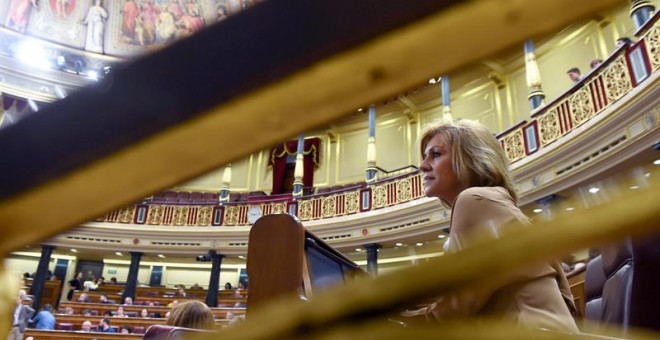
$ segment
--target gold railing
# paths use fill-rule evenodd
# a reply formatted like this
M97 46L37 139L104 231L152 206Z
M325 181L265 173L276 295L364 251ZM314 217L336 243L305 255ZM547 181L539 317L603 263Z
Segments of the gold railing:
M568 91L533 115L531 121L524 121L509 129L498 136L504 147L506 155L512 163L531 155L569 133L595 116L602 113L615 102L639 85L660 67L660 23L655 16L649 27L640 37L639 41L633 45L620 48L581 81Z
M424 196L423 186L420 173L412 172L395 178L377 182L372 185L333 193L304 197L297 200L287 199L264 200L257 202L239 202L222 205L182 205L141 203L127 206L104 215L96 219L95 222L168 226L239 226L250 225L248 218L249 210L254 207L258 207L260 214L265 215L283 213L290 213L296 215L303 221L317 220L366 212L407 202Z

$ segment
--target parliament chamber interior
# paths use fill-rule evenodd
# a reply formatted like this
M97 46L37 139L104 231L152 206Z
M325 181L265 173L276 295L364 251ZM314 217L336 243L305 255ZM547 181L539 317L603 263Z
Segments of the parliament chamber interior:
M413 6L406 1L200 0L8 0L0 3L0 155L0 219L4 262L0 267L2 330L12 339L136 339L213 338L468 338L658 338L660 319L655 311L660 301L659 177L660 173L660 39L659 0L578 2L421 1ZM491 131L506 158L520 209L531 221L531 227L514 230L454 254L451 249L453 209L425 191L424 127L437 122L477 121ZM571 316L579 331L563 332L542 328L511 327L510 320L474 314L443 318L408 318L403 311L434 307L443 295L468 290L541 260L559 264L567 283ZM213 330L196 330L170 324L168 316L179 303L201 300L213 312ZM31 306L35 316L49 304L56 322L42 330L31 317L19 326L23 305ZM108 320L114 333L103 332L103 320Z

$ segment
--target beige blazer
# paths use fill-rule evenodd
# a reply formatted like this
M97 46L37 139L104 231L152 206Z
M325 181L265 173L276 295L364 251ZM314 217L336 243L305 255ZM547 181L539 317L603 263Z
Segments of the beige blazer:
M567 280L558 262L555 263L543 263L516 270L511 274L483 282L479 286L461 290L454 294L440 297L426 310L427 316L432 315L439 320L454 317L502 317L510 319L520 325L533 328L542 328L566 332L579 332L569 309L575 309ZM455 253L488 239L498 239L506 230L505 224L517 220L529 225L529 220L519 209L507 191L501 187L472 187L461 192L455 200L453 205L449 236L444 250L449 253Z

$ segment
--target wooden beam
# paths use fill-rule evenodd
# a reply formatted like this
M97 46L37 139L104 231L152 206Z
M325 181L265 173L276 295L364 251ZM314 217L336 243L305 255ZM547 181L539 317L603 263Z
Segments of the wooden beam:
M558 29L578 19L624 1L619 0L583 1L562 0L538 2L521 0L504 1L416 1L414 5L404 0L376 1L329 0L325 1L279 0L265 2L199 34L127 66L96 86L82 91L0 132L3 155L0 165L0 227L3 231L0 249L4 254L28 244L51 236L129 202L195 177L234 160L282 141L298 133L327 123L356 108L396 94L432 75L443 74L519 43L527 37Z

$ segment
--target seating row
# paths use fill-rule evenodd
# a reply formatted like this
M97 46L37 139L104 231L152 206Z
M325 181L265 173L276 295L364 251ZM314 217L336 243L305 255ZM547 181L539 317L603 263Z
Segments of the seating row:
M156 306L165 306L175 301L197 300L203 302L204 298L183 298L174 296L172 297L142 297L138 296L133 302L133 305L148 306L151 302ZM238 297L218 297L218 306L227 307L244 307L247 300L248 299L243 296ZM91 291L86 293L88 297L88 302L100 302L100 295L106 295L108 299L117 302L122 301L122 296L118 294L108 294L100 292ZM76 291L73 296L73 301L79 301L80 295L84 292Z
M136 287L136 295L139 297L146 297L168 295L176 295L179 289L175 288L159 287ZM109 293L118 293L124 291L126 285L116 285L106 284L100 286L94 291ZM247 289L234 290L233 288L228 290L219 290L217 295L222 297L227 296L234 296L239 294L244 296L248 294ZM185 290L188 296L205 297L207 293L207 290L202 288L191 288Z
M65 330L47 330L25 329L24 338L31 337L36 340L58 340L62 339L69 340L87 340L91 339L106 340L141 339L143 338L143 334L132 334L110 333L89 333L77 331Z
M106 311L115 312L120 305L128 316L129 313L136 316L140 315L142 309L146 309L149 313L154 314L158 313L158 315L163 316L172 308L165 306L149 306L151 307L137 305L127 306L128 305L109 304L93 303L71 302L60 302L60 310L68 308L71 308L75 314L82 314L85 309L89 309L92 314L103 315ZM220 319L226 318L229 311L235 315L240 315L245 314L245 308L235 308L211 308L215 318Z

